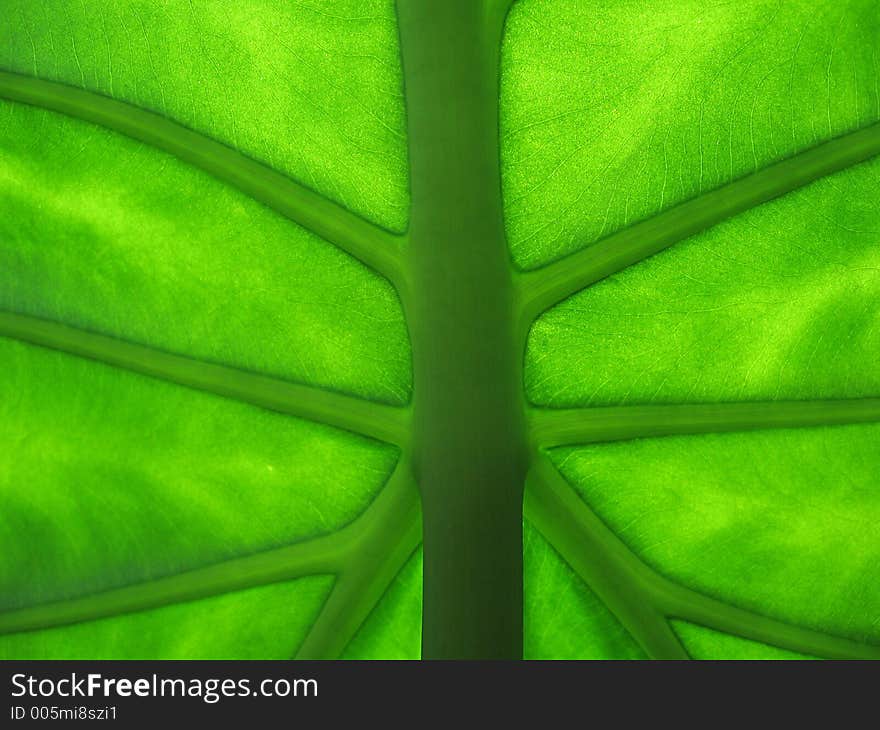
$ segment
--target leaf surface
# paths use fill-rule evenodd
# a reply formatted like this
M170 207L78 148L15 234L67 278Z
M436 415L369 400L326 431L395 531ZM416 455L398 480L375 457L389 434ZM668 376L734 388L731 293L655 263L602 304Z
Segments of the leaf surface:
M880 372L875 363L880 347L880 315L875 304L880 296L880 251L877 246L880 216L875 194L880 187L880 164L875 160L837 174L715 226L638 265L576 294L541 317L531 332L526 359L526 388L533 403L557 407L663 402L669 403L861 397L880 394ZM588 360L590 368L577 367Z
M11 635L3 642L0 657L7 659L90 659L96 657L104 659L286 659L293 655L316 617L333 581L331 576L311 576L296 581L255 588L147 611L41 631Z
M783 650L767 645L714 631L698 625L678 621L674 621L673 626L691 655L698 659L711 659L719 657L734 660L801 660L814 658Z
M419 0L92 2L0 2L0 417L0 656L14 658L405 658L468 651L464 635L488 655L543 659L880 658L880 460L880 85L880 10L872 0L712 0L478 0L452 0L433 9Z
M880 600L878 574L880 551L873 526L880 517L880 494L873 485L878 466L880 427L870 425L648 439L560 451L553 456L561 471L613 531L646 562L674 581L765 615L862 641L879 642L875 608Z
M582 660L593 659L642 659L646 656L640 647L603 603L578 577L565 561L529 522L524 521L524 560L526 572L524 579L525 605L524 611L525 639L524 658L537 660L546 659Z
M8 280L0 293L2 308L53 320L176 353L399 404L409 400L410 380L409 345L397 297L388 283L336 248L192 166L121 135L69 117L3 101L0 111L1 174L4 181L0 254Z

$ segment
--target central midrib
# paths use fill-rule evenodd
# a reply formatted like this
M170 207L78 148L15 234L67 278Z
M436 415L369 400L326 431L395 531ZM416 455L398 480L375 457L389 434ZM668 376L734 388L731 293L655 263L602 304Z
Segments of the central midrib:
M522 496L527 464L527 445L522 369L524 343L517 333L512 270L503 228L499 159L498 125L499 55L506 3L485 3L472 0L410 0L397 3L407 108L412 203L403 300L413 350L413 468L422 496L424 549L423 656L427 658L520 658L522 654Z

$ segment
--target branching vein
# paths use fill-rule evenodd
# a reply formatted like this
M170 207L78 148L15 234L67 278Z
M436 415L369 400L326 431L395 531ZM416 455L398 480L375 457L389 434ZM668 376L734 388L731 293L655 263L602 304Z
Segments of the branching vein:
M867 160L880 153L880 124L874 124L807 150L658 214L555 262L534 271L520 274L518 280L522 324L525 328L542 312L574 293L645 259L684 239L739 213L766 202L823 177Z
M401 446L408 440L408 410L369 401L242 370L170 353L46 320L8 312L0 312L0 335L74 355L95 360L109 365L305 419L315 421Z
M270 168L212 139L147 110L82 89L8 72L0 71L0 97L62 113L94 123L127 135L167 152L204 170L349 253L399 286L402 280L400 238L365 220Z
M805 427L880 422L880 398L858 399L714 403L704 404L641 405L569 409L531 409L529 419L532 439L536 446L546 448L558 446L674 435Z
M812 656L833 659L880 659L880 646L870 645L796 626L729 605L669 581L644 563L597 517L567 483L545 456L540 456L530 474L524 507L526 515L580 576L597 594L652 658L683 658L687 656L668 624L667 618L679 618L732 634Z
M91 595L0 613L0 635L44 629L137 612L313 575L340 575L336 587L322 614L326 614L340 588L345 586L342 598L349 603L333 614L340 622L323 630L325 637L320 637L322 620L315 624L303 647L310 656L320 657L323 652L340 652L391 581L402 563L418 543L420 530L418 497L405 462L401 460L386 485L367 510L347 526L332 534L170 576L147 581Z

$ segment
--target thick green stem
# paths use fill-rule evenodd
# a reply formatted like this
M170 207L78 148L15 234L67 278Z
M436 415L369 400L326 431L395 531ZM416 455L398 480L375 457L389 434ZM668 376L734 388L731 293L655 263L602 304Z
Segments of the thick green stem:
M410 279L404 296L412 340L414 372L413 432L413 468L422 493L424 536L424 589L423 654L425 658L520 658L522 649L522 497L527 455L521 369L522 345L515 334L512 273L503 230L498 152L498 60L505 7L476 0L400 0L399 15L409 129L412 199L410 234Z

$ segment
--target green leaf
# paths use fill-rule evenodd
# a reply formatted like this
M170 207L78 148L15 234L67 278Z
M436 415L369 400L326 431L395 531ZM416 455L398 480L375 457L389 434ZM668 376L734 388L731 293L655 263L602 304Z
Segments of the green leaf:
M786 430L652 439L553 451L553 460L563 474L618 537L649 564L674 581L767 616L863 641L877 636L875 608L880 602L880 584L875 580L878 550L874 526L880 518L880 495L871 486L877 472L877 456L880 451L880 426L871 425L816 429Z
M395 579L394 583L373 610L346 649L341 658L355 660L377 658L401 660L419 658L421 650L421 585L422 563L421 551L417 551L409 560Z
M156 658L167 659L284 659L293 655L305 636L332 584L332 577L311 576L288 583L280 583L194 601L72 626L12 635L3 644L0 659L77 659L97 657L104 659Z
M557 407L663 402L670 403L861 397L880 393L880 374L875 357L880 349L880 331L875 303L880 297L880 249L876 246L880 215L874 192L880 188L880 164L876 160L829 177L716 226L635 267L607 279L570 298L541 317L531 332L526 359L526 388L532 402ZM589 357L592 367L572 378L572 370Z
M0 517L0 658L769 658L880 658L880 247L880 14L874 0L744 0L738 4L699 0L323 0L312 2L0 0Z
M2 103L0 131L4 153L0 167L5 191L2 203L5 284L0 294L1 308L52 320L197 358L399 404L408 402L411 384L409 348L397 298L390 285L329 244L191 166L120 135L74 119L17 104Z
M54 352L3 340L2 421L3 442L15 447L4 451L3 473L10 476L4 502L3 563L3 609L63 599L164 576L334 532L365 510L390 474L398 457L394 448L320 425L277 414ZM328 491L324 474L332 468L337 488Z

